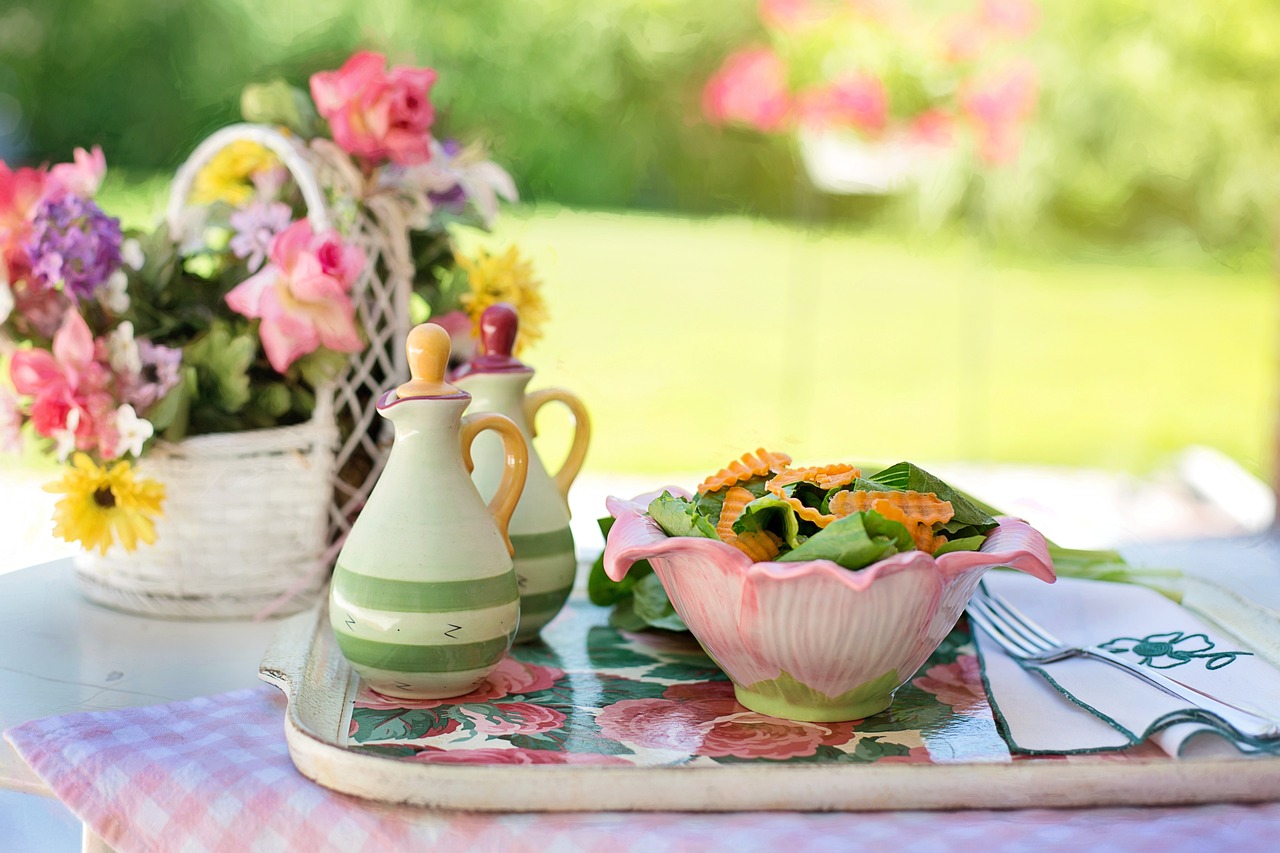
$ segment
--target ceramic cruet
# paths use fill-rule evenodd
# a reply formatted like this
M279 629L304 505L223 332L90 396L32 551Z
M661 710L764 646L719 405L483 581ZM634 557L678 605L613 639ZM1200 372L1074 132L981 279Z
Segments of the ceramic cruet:
M492 413L463 416L471 396L443 380L450 348L448 333L439 326L424 323L411 331L406 345L413 379L381 395L376 410L394 424L394 441L388 461L340 552L330 589L330 620L341 652L369 685L387 695L409 698L445 698L465 694L481 684L510 648L519 620L518 590L507 529L526 479L528 449L520 429L506 417ZM495 436L500 450L494 491L487 505L470 479L471 445L480 434Z
M568 492L582 465L590 435L589 419L580 399L566 390L551 388L525 393L534 371L512 355L518 328L518 316L511 306L501 302L486 309L480 321L480 353L458 371L454 381L473 396L469 412L499 412L514 421L530 446L527 484L511 520L510 532L521 599L521 624L515 642L531 640L561 610L573 587L576 565L574 544L569 525ZM568 406L574 421L574 437L564 463L554 475L549 475L532 444L537 411L552 400ZM499 486L502 469L502 446L489 435L480 436L475 443L473 479L482 495L493 495Z

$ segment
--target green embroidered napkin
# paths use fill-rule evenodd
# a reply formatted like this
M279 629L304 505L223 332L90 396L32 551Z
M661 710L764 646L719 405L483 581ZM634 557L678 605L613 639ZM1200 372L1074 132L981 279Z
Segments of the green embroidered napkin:
M983 675L1002 732L1013 750L1031 754L1095 752L1122 749L1149 739L1173 756L1247 754L1259 751L1255 745L1237 742L1197 716L1188 704L1163 693L1122 670L1097 661L1070 659L1040 666L1016 662L979 629L975 633ZM1254 708L1280 719L1280 672L1260 656L1205 624L1191 612L1150 589L1133 585L1063 578L1050 588L1012 572L993 572L984 581L987 587L1064 642L1073 645L1100 645L1117 654L1233 704Z

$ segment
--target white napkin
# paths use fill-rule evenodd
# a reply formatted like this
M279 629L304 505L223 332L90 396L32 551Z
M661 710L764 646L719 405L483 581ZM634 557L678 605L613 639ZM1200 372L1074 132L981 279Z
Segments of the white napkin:
M1103 645L1131 661L1146 663L1162 674L1228 702L1280 718L1280 672L1248 647L1207 625L1189 611L1151 589L1135 585L1063 578L1051 586L1017 573L997 571L987 574L984 585L1063 642L1072 645ZM1191 719L1189 704L1167 695L1118 668L1097 661L1071 659L1044 665L1020 665L979 629L974 631L992 704L1011 748L1026 753L1078 753L1120 749L1150 739L1172 756L1243 755L1257 750L1228 738L1210 724Z

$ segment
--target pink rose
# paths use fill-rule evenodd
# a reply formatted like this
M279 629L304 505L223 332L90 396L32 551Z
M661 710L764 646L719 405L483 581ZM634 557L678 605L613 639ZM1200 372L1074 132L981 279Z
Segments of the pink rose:
M229 292L225 300L231 309L247 317L261 319L260 332L263 348L272 367L282 374L297 359L323 346L337 352L352 353L364 347L355 325L355 309L349 294L353 283L364 261L364 255L356 247L344 247L335 234L315 235L308 220L300 220L272 238L269 252L270 262L261 270Z
M585 765L625 765L631 763L617 756L586 753L573 753L517 748L491 748L471 749L455 748L446 750L428 749L417 753L412 760L436 764L468 764L537 765L560 764Z
M913 679L912 683L917 687L936 696L939 702L950 706L959 714L986 716L988 708L987 698L981 679L978 661L975 655L960 655L953 663L931 667L924 675Z
M511 695L525 695L550 688L566 674L557 668L524 663L508 656L503 658L496 668L481 685L469 694L444 700L416 700L386 696L366 686L355 700L356 707L379 709L430 709L444 704L461 705L490 702Z
M461 705L459 711L473 722L476 731L482 734L498 736L516 734L534 734L557 730L562 726L566 718L564 714L557 710L529 703L516 702L492 706L498 711L495 718L479 712L472 706Z
M922 746L910 747L907 755L894 755L884 756L876 759L875 763L880 764L930 764L935 763L929 753L926 747Z
M99 189L106 172L106 161L101 147L95 145L90 153L81 148L76 148L73 155L74 163L61 163L53 166L49 173L50 195L65 193L87 198L93 197Z
M318 111L329 123L336 143L351 154L373 162L388 159L395 163L407 165L425 162L430 159L430 129L434 119L434 108L430 100L430 90L437 76L433 69L398 66L387 72L385 55L371 52L358 52L350 57L340 70L314 74L310 81L311 92Z
M733 697L733 686L725 681L674 685L666 690L662 699L625 700L606 707L597 717L597 724L606 737L626 743L702 756L783 759L813 755L819 745L841 745L853 738L853 723L820 724L784 720L745 710Z

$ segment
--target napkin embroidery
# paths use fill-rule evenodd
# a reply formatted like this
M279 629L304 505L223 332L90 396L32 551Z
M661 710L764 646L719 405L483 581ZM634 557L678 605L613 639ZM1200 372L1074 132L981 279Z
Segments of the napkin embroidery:
M1127 653L1139 658L1139 664L1155 669L1172 669L1192 662L1197 659L1203 659L1207 670L1218 670L1234 662L1238 656L1254 654L1250 652L1215 650L1216 644L1203 633L1185 634L1180 631L1150 634L1143 638L1119 637L1100 644L1101 648L1117 654Z

